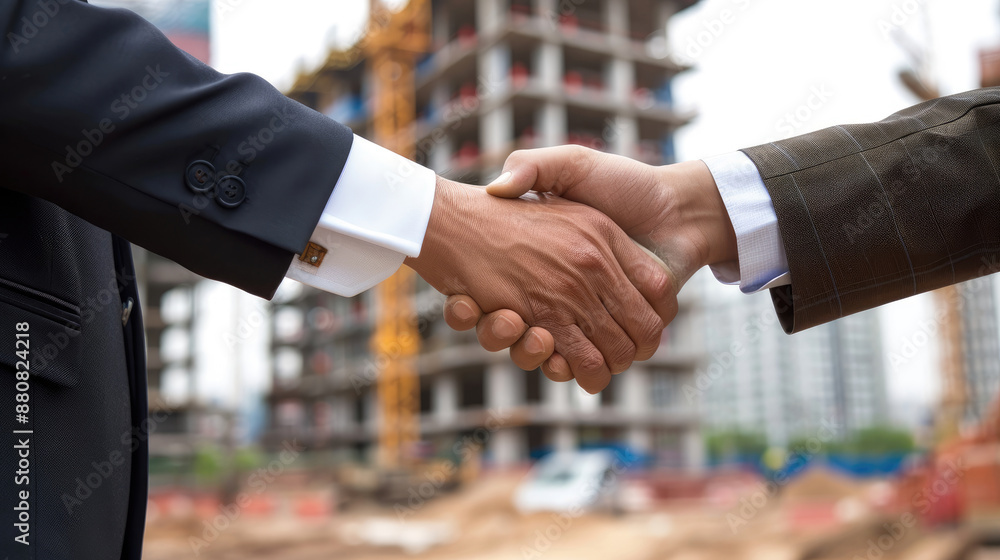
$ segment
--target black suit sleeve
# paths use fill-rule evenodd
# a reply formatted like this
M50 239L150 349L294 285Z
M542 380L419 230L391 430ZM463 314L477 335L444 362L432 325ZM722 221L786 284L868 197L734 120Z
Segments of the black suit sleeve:
M760 172L774 204L789 266L791 285L771 290L782 324L787 332L798 331L876 306L1000 270L1000 88L989 88L937 99L908 108L877 123L840 126L745 150Z
M0 7L0 25L6 36L0 55L0 187L46 199L94 224L175 261L204 276L226 282L262 297L271 297L295 254L305 247L341 173L354 138L349 129L289 99L260 78L249 74L222 75L177 48L152 25L128 10L100 8L74 0L6 0ZM211 168L191 164L205 160Z

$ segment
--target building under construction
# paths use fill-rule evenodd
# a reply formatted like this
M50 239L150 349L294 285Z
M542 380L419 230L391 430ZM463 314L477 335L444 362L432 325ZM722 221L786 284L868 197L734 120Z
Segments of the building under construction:
M690 0L437 0L430 3L428 54L416 57L413 77L414 121L407 129L416 160L446 177L480 185L494 177L512 150L573 143L624 155L652 164L673 162L673 133L691 118L673 107L670 81L686 69L672 60L665 46L666 24L672 15L694 3ZM418 283L413 306L421 344L416 363L419 403L412 422L419 425L419 443L407 452L421 456L448 455L468 436L482 442L487 460L498 466L515 465L544 450L615 443L647 455L661 467L694 468L703 462L696 412L682 392L704 360L693 298L683 298L679 315L664 334L664 343L655 357L614 378L609 388L599 395L588 395L573 384L552 384L538 372L523 372L511 363L506 353L492 354L479 348L474 332L453 333L441 318L442 297L424 283ZM390 358L372 352L372 340L378 326L379 290L345 299L306 288L299 295L275 305L273 327L274 360L269 439L273 444L292 437L312 448L364 461L375 460L383 407L375 391ZM319 69L299 76L288 95L351 127L358 134L378 141L375 72L361 45L331 54Z

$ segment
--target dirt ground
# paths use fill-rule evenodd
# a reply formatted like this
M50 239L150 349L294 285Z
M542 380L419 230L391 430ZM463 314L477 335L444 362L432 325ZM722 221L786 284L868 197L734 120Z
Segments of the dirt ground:
M510 500L521 476L487 477L464 492L445 495L423 503L402 504L396 508L368 506L355 508L323 518L305 520L289 515L264 518L243 514L217 532L198 520L154 521L148 526L144 558L151 560L203 559L214 560L254 560L261 559L306 560L350 559L383 560L403 558L445 560L524 560L542 558L549 560L662 560L791 560L808 556L815 558L852 558L865 555L864 544L868 534L882 526L874 519L826 528L790 527L781 506L764 508L734 531L731 516L736 509L708 509L703 505L681 505L639 514L614 515L598 513L577 516L550 514L522 515L515 511ZM917 558L935 560L936 554L927 555L922 536L916 532L882 556L882 560Z

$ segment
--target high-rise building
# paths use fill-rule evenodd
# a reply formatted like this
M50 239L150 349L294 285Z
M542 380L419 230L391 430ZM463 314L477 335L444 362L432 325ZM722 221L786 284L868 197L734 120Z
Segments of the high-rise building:
M705 304L705 322L708 357L707 367L696 374L696 384L685 389L690 400L701 403L702 420L706 428L766 434L769 444L782 446L799 437L815 437L821 432L843 438L858 429L888 423L887 389L883 362L878 312L868 311L816 327L790 337L780 327L769 294L737 294L733 297L707 298Z
M958 285L958 292L962 302L961 324L962 354L965 378L966 403L964 417L964 423L971 425L977 424L987 418L1000 393L1000 327L998 327L998 313L995 278L988 276Z
M675 111L670 93L671 79L685 69L667 56L665 27L671 15L695 2L688 0L434 0L432 18L433 49L416 68L417 160L444 176L477 184L491 179L514 149L574 143L629 156L655 165L673 162L673 132L691 118ZM436 452L446 452L458 438L471 433L483 434L489 459L498 465L516 464L545 449L614 442L651 455L662 465L683 468L700 466L702 455L695 410L684 400L682 388L701 361L701 330L695 327L695 301L686 294L677 318L665 334L664 345L654 358L615 378L601 395L588 395L573 384L553 384L538 372L519 371L504 353L491 355L480 348L473 333L454 333L441 320L442 297L421 282L417 300L422 346L419 362L421 439ZM360 458L373 458L378 412L374 393L379 367L369 348L374 322L374 292L347 299L305 288L300 295L280 303L274 313L275 376L270 397L272 441L294 436L314 448L353 451ZM288 95L349 126L359 135L371 137L372 79L366 61L333 53L323 67L299 77Z

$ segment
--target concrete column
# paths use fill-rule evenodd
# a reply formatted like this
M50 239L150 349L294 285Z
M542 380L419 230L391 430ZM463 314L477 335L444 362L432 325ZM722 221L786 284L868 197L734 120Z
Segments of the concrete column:
M480 147L483 155L501 155L506 153L513 144L514 138L514 125L513 106L508 103L487 113L482 116L480 130Z
M541 382L543 409L550 414L557 416L565 415L569 414L571 410L570 401L570 394L571 384L567 383L557 383L544 379Z
M609 93L614 101L618 103L630 104L635 90L635 68L632 61L617 58L612 60L608 63L606 81Z
M480 97L480 103L499 97L507 92L510 86L511 53L509 45L504 41L489 48L478 55L479 73L479 80L477 84L477 93Z
M560 103L548 102L539 109L537 118L538 122L536 128L542 146L554 146L561 145L566 143L567 120L566 107Z
M502 25L506 23L509 12L509 6L507 0L477 0L477 30L480 35L492 34L500 29Z
M552 439L554 451L572 451L577 449L578 444L576 430L571 426L555 426Z
M558 25L559 11L559 0L536 0L535 5L537 8L537 13L548 22Z
M595 413L600 411L600 394L590 394L578 386L574 385L571 390L573 407L577 410L588 413Z
M642 427L634 426L628 428L625 437L627 445L633 450L644 453L649 453L653 448L652 433L648 427Z
M513 467L527 458L527 444L524 429L512 428L506 428L491 434L487 447L496 466L503 468Z
M446 172L451 167L451 157L455 150L452 137L439 133L426 142L430 147L427 163L431 169L440 174Z
M621 37L628 37L630 32L628 5L626 0L605 0L605 17L608 24L608 29L611 35Z
M485 388L488 408L499 413L523 405L524 401L525 388L523 372L511 363L499 363L488 366L486 371Z
M440 423L447 423L452 422L457 418L459 397L458 392L458 384L454 374L449 373L438 376L433 387L433 399L434 405L433 416L435 420Z
M440 41L441 44L444 44L450 40L449 33L449 28L450 20L448 10L435 10L432 25L432 33L434 41Z
M657 16L658 18L658 24L657 28L665 30L669 29L668 22L678 12L677 8L673 2L663 2L659 7Z
M445 81L442 80L435 84L434 88L432 90L430 103L431 107L438 108L442 108L449 102L450 96L448 85Z
M550 43L542 43L535 52L535 66L538 79L544 89L552 94L561 91L563 82L564 72L564 68L563 51L561 45Z
M619 391L619 410L623 413L636 416L647 415L651 410L651 387L649 371L644 367L637 367L633 366L625 375L619 376L616 382L620 382Z
M705 455L704 440L697 426L690 426L684 430L681 436L681 442L685 468L688 472L696 472L703 469L706 461Z
M634 157L637 152L639 141L638 123L634 117L615 116L609 123L604 132L605 140L611 152L628 157Z
M562 90L564 73L563 52L560 45L548 43L543 43L536 52L537 60L536 66L539 81L543 89L552 95L556 95ZM538 111L536 129L543 146L551 146L565 144L567 122L566 109L564 105L553 102L548 102Z
M363 407L363 430L372 436L378 433L378 424L380 416L380 408L375 389L365 392L358 404Z
M445 115L444 111L449 102L450 96L448 84L440 80L434 87L431 93L430 106L438 113L434 116L437 124L427 137L420 140L417 144L418 152L425 154L427 166L439 173L443 173L449 169L452 155L454 148L452 139L448 134L447 126L444 121Z
M351 400L343 396L335 396L331 398L331 426L335 432L347 432L356 429L353 422L352 413L353 408Z

